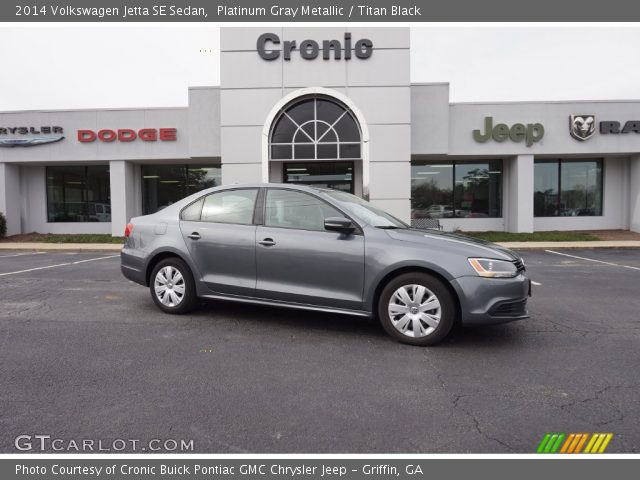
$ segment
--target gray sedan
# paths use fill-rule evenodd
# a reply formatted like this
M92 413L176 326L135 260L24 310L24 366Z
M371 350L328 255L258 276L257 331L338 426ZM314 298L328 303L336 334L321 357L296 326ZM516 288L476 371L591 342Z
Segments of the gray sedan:
M414 345L430 345L442 341L457 321L467 325L492 324L527 318L527 298L530 294L530 283L522 260L516 253L491 243L436 231L417 230L358 197L341 191L286 184L255 184L218 187L202 191L173 204L154 214L133 218L125 230L126 242L121 254L121 269L125 277L149 288L154 302L164 312L177 314L191 311L201 299L212 299L377 317L386 331L397 340Z

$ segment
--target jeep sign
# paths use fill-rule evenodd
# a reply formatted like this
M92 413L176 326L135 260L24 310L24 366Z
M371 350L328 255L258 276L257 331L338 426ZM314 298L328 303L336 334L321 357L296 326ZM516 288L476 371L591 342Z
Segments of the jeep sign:
M542 124L538 123L530 123L526 124L520 123L515 123L510 127L506 124L502 123L493 125L493 117L485 117L485 131L481 133L480 129L473 130L473 137L476 142L484 143L491 139L497 142L503 142L509 139L514 142L521 142L525 141L527 147L529 147L543 138L544 134L544 128Z

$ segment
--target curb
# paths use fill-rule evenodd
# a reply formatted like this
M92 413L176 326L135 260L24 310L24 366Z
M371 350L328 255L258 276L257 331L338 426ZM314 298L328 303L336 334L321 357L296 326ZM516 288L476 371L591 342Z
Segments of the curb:
M41 251L70 251L81 252L86 251L101 252L119 252L123 246L122 244L111 244L101 243L97 244L89 243L56 243L34 242L24 242L20 243L14 242L7 242L5 243L0 243L0 251L2 250Z
M506 248L522 250L545 249L583 249L606 248L640 248L640 241L632 240L626 240L624 241L586 241L548 242L497 242L497 244Z

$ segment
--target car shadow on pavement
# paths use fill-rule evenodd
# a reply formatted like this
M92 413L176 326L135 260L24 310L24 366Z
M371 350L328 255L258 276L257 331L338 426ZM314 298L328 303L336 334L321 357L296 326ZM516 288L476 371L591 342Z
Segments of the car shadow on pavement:
M298 334L308 333L310 335L329 332L339 333L341 337L364 337L373 341L387 341L391 344L397 343L387 335L377 319L342 314L291 309L275 306L252 305L216 300L206 300L201 303L198 309L188 316L193 321L197 321L200 326L206 325L212 327L227 324L235 329L240 323L245 329L262 328L273 328ZM459 324L455 325L450 335L436 347L493 348L505 346L509 347L520 343L526 333L519 323L491 326L463 327ZM152 304L149 308L156 308ZM215 320L215 324L210 321Z
M467 327L456 325L448 338L442 343L443 347L447 345L465 348L472 348L476 349L489 348L494 349L503 347L508 348L522 344L527 333L520 322L515 322L496 325L491 325Z
M275 306L252 305L215 300L207 300L202 302L199 308L194 314L200 318L214 318L219 322L241 322L247 326L274 327L299 331L334 331L342 334L365 335L375 338L383 338L388 337L376 319L342 314L292 309Z

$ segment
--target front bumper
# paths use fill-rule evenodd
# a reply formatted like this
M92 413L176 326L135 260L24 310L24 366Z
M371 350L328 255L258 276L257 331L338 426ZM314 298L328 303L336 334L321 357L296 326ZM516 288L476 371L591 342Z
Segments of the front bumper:
M455 279L451 283L458 295L460 301L462 325L484 325L504 323L528 318L527 300L531 293L531 281L524 273L512 278L487 278L476 276L466 276Z

